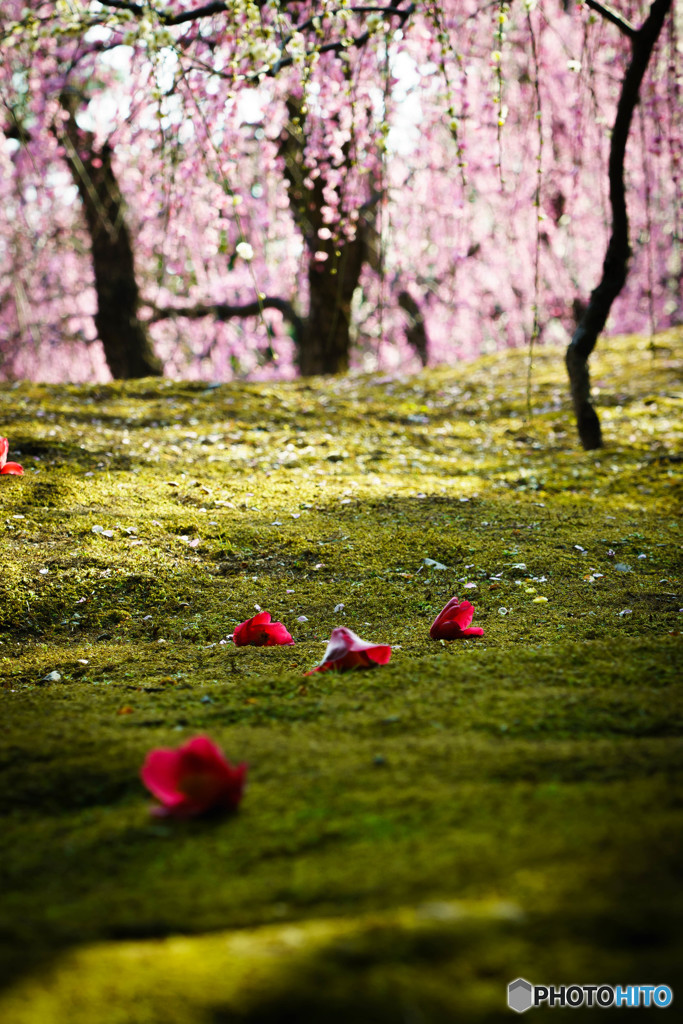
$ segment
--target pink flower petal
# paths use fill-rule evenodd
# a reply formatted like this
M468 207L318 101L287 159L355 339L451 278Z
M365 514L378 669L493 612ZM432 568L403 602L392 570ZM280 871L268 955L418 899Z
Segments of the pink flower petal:
M266 645L289 645L294 643L293 638L289 632L283 624L279 622L274 622L265 628L267 638Z
M374 664L383 665L390 661L392 649L390 645L377 645L372 648L364 652L365 656Z
M271 622L271 614L266 611L260 611L257 615L253 616L249 621L253 625L259 625L266 624Z
M162 805L155 808L153 814L164 816L187 817L198 815L212 810L235 810L242 796L247 768L245 762L233 767L214 743L205 736L198 736L176 750L163 748L149 752L141 770L142 781Z
M356 668L369 668L379 664L387 664L391 657L391 646L371 643L364 641L351 630L346 627L338 627L333 630L322 662L308 673L331 670L344 671Z
M245 621L237 626L232 634L232 638L235 645L240 646L249 644L248 633L249 622Z
M273 623L269 612L263 611L236 627L233 634L233 642L238 646L250 645L261 646L290 645L294 643L293 638L284 625L278 622Z
M178 787L180 772L180 756L178 751L166 748L149 751L141 770L141 777L143 782L153 795L163 802L171 802L180 798Z
M472 636L483 636L485 631L480 627L468 628L474 614L474 607L469 601L460 602L457 597L453 597L436 617L430 629L430 636L436 640L449 640Z
M9 443L7 437L0 437L0 469L4 466L6 462L9 449Z
M474 616L474 607L469 601L462 601L460 604L453 607L450 616L451 621L455 622L463 629L469 626Z

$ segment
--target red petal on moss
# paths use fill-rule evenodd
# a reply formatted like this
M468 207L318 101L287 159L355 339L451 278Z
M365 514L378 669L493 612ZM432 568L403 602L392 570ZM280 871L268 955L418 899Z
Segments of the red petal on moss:
M275 622L266 627L265 631L267 635L266 645L287 645L295 643L293 638L289 632L283 624L279 622Z
M229 763L219 748L205 736L198 736L176 750L162 748L149 753L141 771L142 781L162 805L154 809L155 815L185 817L195 816L213 810L234 810L240 802L244 787L247 765L242 763L234 767Z
M218 746L208 736L200 735L191 739L179 748L179 752L184 755L187 754L205 759L209 761L214 760L226 765L228 764L227 760Z
M391 657L391 645L378 645L363 652L366 658L373 664L382 665L388 663Z
M247 621L254 625L259 625L266 624L271 622L271 614L266 611L262 611L255 615L251 619Z
M247 634L248 621L245 621L237 626L233 632L233 643L238 646L247 645L249 641Z
M469 601L463 601L453 607L450 617L452 621L456 622L463 630L469 626L474 616L474 607Z
M272 623L270 612L262 611L255 616L237 626L233 633L233 642L238 646L250 645L259 646L269 646L293 644L294 640L284 625L278 622Z
M474 615L474 606L468 601L459 601L457 597L453 597L436 617L430 628L430 636L436 640L450 640L470 636L483 636L483 630L479 627L468 628Z
M306 675L319 671L326 671L331 670L344 671L356 668L370 668L376 665L388 663L391 657L391 646L376 644L364 641L351 630L346 627L338 627L333 630L323 659L320 665L311 670Z
M0 475L23 475L24 471L22 466L14 462L5 462L0 471Z
M176 750L161 748L149 752L140 773L143 782L153 795L163 802L176 802L183 797L178 788L180 773L180 752Z

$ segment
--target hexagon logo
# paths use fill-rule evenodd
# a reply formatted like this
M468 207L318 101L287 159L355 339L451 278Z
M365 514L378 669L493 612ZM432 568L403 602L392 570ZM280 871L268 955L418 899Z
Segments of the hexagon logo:
M531 984L524 979L519 978L509 984L508 989L508 1004L509 1008L519 1013L524 1012L533 1006L533 989Z

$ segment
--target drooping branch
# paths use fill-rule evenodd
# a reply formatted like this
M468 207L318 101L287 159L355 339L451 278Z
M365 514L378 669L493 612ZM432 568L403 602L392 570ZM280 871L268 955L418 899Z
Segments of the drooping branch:
M314 46L313 50L318 54L329 53L338 53L351 48L362 49L368 42L373 34L369 31L365 31L356 36L344 41L339 40ZM400 29L415 10L415 4L409 4L406 8L390 5L383 7L350 7L345 9L355 13L381 13L383 17L399 17L398 25ZM282 68L294 64L294 58L287 55L286 49L292 37L288 36L282 43L282 54L272 67L265 72L266 76L272 77ZM295 32L301 32L313 25L313 18L296 27Z
M625 154L634 110L638 102L640 87L656 42L673 0L655 0L642 27L629 36L631 43L631 58L623 79L611 140L608 172L612 227L600 282L591 294L589 302L569 345L565 357L579 436L584 448L593 449L603 446L599 419L591 402L588 360L604 327L613 302L620 292L626 280L631 253L624 179ZM595 10L602 7L591 3Z

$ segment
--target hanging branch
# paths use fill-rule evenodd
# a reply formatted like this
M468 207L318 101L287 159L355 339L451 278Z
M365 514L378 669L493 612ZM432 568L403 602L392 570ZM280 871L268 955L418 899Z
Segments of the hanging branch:
M612 213L612 230L603 265L602 278L591 294L588 305L575 331L565 356L578 432L583 447L588 450L599 448L603 444L599 418L591 402L588 360L604 327L612 305L625 283L631 254L624 180L624 162L633 113L639 99L640 87L655 45L673 0L654 0L647 19L637 31L620 16L595 0L587 0L589 6L618 27L631 42L631 58L624 76L611 138L608 172L610 204Z

